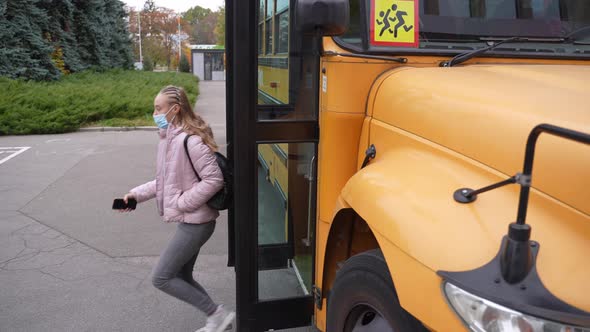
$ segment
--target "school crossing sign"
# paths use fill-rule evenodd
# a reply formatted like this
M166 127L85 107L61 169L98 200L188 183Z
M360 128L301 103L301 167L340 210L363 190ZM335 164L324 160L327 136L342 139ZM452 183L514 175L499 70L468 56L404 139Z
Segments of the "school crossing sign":
M371 14L370 37L370 43L375 46L419 47L419 36L418 31L419 27L418 14L419 16L418 5L418 0L371 0Z

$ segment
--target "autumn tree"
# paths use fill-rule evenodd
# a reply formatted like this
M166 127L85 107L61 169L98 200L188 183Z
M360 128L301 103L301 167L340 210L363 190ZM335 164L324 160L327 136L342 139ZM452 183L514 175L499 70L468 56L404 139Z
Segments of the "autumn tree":
M225 7L220 7L218 13L217 20L215 28L215 34L217 43L216 44L221 46L225 46Z
M172 10L167 8L155 6L154 2L148 0L144 5L143 10L139 13L134 10L129 11L130 22L129 27L130 32L135 36L134 41L134 51L137 59L139 59L139 21L141 25L141 31L142 51L144 58L148 58L155 64L164 65L170 69L172 64L178 65L178 45L176 38L178 31L178 15ZM188 31L189 27L188 22L181 20L181 31Z
M182 14L182 19L188 23L188 32L191 44L215 44L216 42L215 28L218 19L219 13L211 10L211 9L196 6L191 8Z

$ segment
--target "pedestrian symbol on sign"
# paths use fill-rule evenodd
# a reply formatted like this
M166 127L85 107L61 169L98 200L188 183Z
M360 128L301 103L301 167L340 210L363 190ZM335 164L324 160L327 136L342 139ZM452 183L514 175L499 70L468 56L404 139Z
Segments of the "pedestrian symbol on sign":
M371 44L377 46L393 46L418 47L418 14L418 0L413 1L407 0L372 0L371 14L372 18L371 25Z

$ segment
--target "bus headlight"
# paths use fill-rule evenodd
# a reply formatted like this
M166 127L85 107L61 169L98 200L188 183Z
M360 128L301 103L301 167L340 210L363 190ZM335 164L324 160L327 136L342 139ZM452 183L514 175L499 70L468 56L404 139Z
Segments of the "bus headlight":
M527 315L510 309L476 296L457 287L447 282L444 286L444 292L449 302L458 315L462 318L471 331L478 332L507 332L511 331L534 332L590 332L590 328L585 328L569 326Z

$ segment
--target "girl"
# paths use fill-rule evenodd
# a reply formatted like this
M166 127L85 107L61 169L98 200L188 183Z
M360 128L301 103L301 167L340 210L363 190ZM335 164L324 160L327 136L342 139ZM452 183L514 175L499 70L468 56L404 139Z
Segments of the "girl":
M196 332L220 332L230 328L236 313L227 311L222 305L215 304L202 286L193 279L192 272L200 249L211 236L214 230L218 211L209 208L206 203L223 185L223 176L218 166L213 152L217 150L211 129L200 116L193 112L186 94L182 88L167 85L155 98L153 118L159 129L160 141L158 146L156 179L132 189L124 198L125 202L132 198L140 203L155 197L159 213L165 222L178 222L176 232L161 255L158 263L153 272L153 285L164 292L190 304L202 311L208 316L206 326ZM192 135L188 140L188 150L197 172L201 178L200 182L190 164L184 148L184 140L188 133Z

